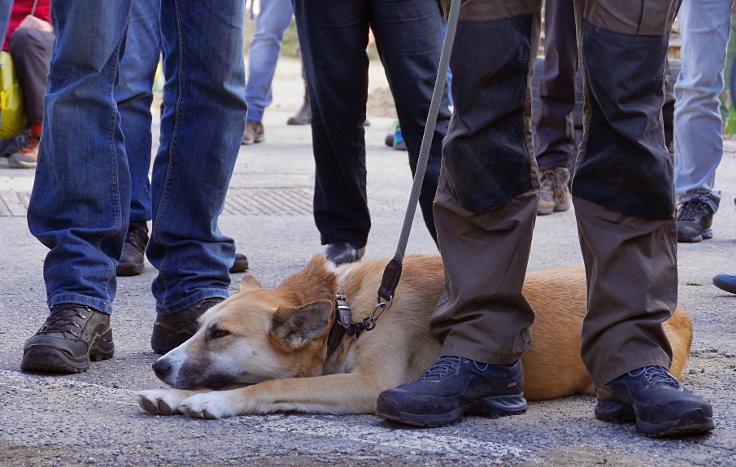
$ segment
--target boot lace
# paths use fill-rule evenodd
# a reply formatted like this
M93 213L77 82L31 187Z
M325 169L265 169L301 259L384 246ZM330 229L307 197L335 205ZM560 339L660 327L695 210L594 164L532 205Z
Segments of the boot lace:
M697 198L693 198L680 205L677 216L677 220L686 221L697 221L704 215L710 213L710 206L705 202Z
M90 310L77 304L63 304L54 307L46 321L37 334L49 334L60 333L69 334L75 337L80 337L83 327L84 321L90 316L84 312L90 312Z
M460 357L450 356L442 356L434 362L430 368L426 370L420 378L420 381L440 381L454 374L456 368L460 363Z
M632 376L644 376L644 377L650 385L665 384L676 387L680 386L679 382L662 366L647 366L633 372L628 373Z
M540 187L540 193L546 193L555 195L557 194L556 185L556 178L554 170L542 170L541 174Z

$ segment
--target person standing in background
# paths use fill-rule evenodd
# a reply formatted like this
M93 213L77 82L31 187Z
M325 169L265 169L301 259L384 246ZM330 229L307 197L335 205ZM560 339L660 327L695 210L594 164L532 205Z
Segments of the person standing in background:
M723 123L719 108L719 96L724 86L723 72L725 64L733 1L729 0L683 0L679 15L680 32L682 39L681 58L682 68L675 85L675 186L678 205L677 222L677 242L696 242L712 238L712 220L720 205L721 192L715 189L715 174L723 154Z
M22 94L24 111L27 124L27 137L22 148L10 155L8 163L10 168L35 168L37 164L39 143L43 128L44 96L52 49L55 38L54 29L51 23L50 12L50 0L14 0L3 50L7 50L12 57Z
M116 292L115 271L128 229L131 198L130 168L114 92L122 57L132 1L53 0L52 16L57 34L48 81L39 161L28 209L28 222L31 233L50 249L43 264L49 314L44 324L24 345L22 371L71 373L88 370L91 361L111 358L114 352L110 316ZM187 339L196 329L198 316L227 297L230 278L228 270L235 253L234 241L221 233L217 225L245 127L243 40L245 0L225 0L217 2L192 2L182 9L177 2L161 1L160 26L166 80L160 142L152 173L152 233L147 253L158 274L152 286L158 316L151 336L154 352L165 353Z

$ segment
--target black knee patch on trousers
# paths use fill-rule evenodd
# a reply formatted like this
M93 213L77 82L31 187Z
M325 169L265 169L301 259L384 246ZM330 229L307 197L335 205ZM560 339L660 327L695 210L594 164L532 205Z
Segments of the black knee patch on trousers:
M673 162L665 146L662 119L662 108L664 100L664 64L669 36L646 36L614 32L595 27L585 20L582 20L583 67L587 88L589 129L585 149L579 157L573 188L573 195L626 215L650 219L671 219L675 209L674 199Z
M465 209L479 214L501 206L517 196L532 189L531 174L531 157L526 139L524 116L527 94L527 80L530 64L533 14L497 20L459 23L450 65L453 73L452 88L455 109L445 141L443 162L449 187Z

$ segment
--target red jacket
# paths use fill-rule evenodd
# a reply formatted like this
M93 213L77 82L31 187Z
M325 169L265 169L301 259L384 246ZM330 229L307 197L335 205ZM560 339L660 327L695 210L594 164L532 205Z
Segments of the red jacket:
M7 40L26 16L30 15L35 0L15 0L12 7L11 14L3 46L3 50L8 51L8 42ZM34 14L35 17L51 23L50 12L50 0L38 0Z

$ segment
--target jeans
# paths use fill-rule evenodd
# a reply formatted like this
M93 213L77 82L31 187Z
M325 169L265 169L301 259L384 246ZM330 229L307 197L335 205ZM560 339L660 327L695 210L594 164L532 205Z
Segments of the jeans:
M161 0L134 0L132 4L125 50L119 69L119 82L115 90L115 97L120 115L131 179L130 223L142 223L152 219L151 190L149 179L152 140L151 129L152 118L150 109L153 98L152 87L161 52L161 40L159 18Z
M120 61L124 51L131 1L56 0L51 4L56 34L45 101L44 126L39 160L28 212L29 230L50 249L43 266L49 307L61 303L79 303L110 314L116 289L115 271L128 227L131 192L131 173L114 94ZM227 297L230 280L228 270L234 256L234 242L220 233L217 224L245 126L244 73L242 38L245 0L231 0L216 2L169 0L162 2L160 20L166 81L159 150L154 163L152 182L153 228L147 256L159 272L152 286L158 313L179 312L204 298Z
M245 92L245 97L248 107L248 120L262 121L264 111L272 102L271 86L280 52L284 32L291 23L293 8L290 0L260 0L260 12L256 20L256 29L255 34L250 44L248 64L248 77Z
M676 102L675 107L675 183L678 202L684 202L695 197L705 200L715 212L720 200L720 191L714 190L715 172L721 160L723 151L722 120L719 110L720 103L718 97L723 88L723 75L730 24L732 2L728 0L684 0L679 13L682 41L681 58L682 68L675 85Z

